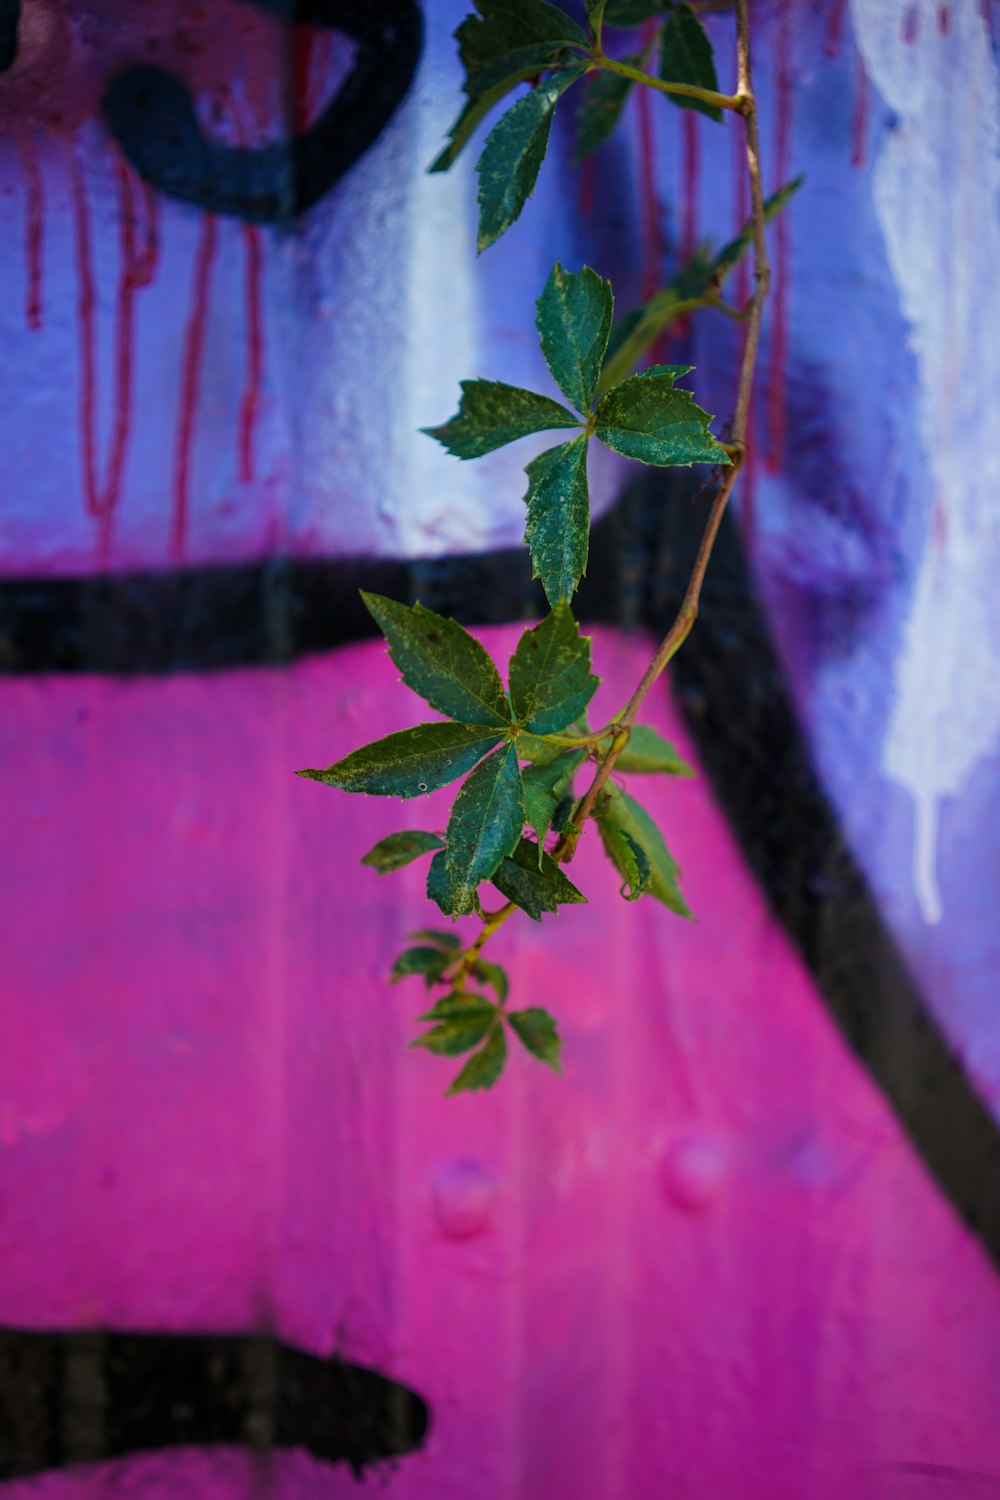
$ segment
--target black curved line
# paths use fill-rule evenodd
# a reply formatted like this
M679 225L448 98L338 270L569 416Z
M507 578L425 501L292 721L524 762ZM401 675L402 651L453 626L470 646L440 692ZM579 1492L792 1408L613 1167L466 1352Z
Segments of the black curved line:
M18 48L18 36L21 6L21 0L0 0L0 74L12 68L16 59Z
M177 1446L238 1445L265 1452L275 1448L302 1448L324 1463L348 1462L357 1475L369 1465L419 1449L428 1429L428 1407L416 1393L370 1369L332 1359L323 1361L266 1336L176 1335L99 1331L53 1333L0 1327L0 1481Z
M294 7L277 0L253 0L256 4L293 20L340 30L358 43L358 51L350 73L313 127L285 142L262 148L233 147L212 141L202 133L187 87L165 69L146 64L128 67L112 81L101 103L107 124L121 148L143 178L163 194L211 212L263 223L285 222L313 206L375 142L409 90L422 49L422 16L415 0L298 0Z
M735 531L726 521L709 571L698 627L673 665L673 685L717 797L774 914L805 961L830 1016L891 1106L940 1189L1000 1269L1000 1131L906 967L818 778ZM324 563L277 560L237 567L64 581L24 580L0 585L0 674L85 671L124 676L277 664L373 635L375 627L356 594L359 586L422 603L470 623L494 623L536 617L546 609L523 547L490 554L406 563L357 558ZM652 473L631 490L592 535L590 572L577 599L580 618L662 631L679 602L708 504L680 480Z

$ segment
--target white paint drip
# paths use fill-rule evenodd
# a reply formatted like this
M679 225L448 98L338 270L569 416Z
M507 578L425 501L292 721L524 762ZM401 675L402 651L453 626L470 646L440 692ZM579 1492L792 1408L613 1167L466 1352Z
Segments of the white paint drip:
M919 369L921 435L937 523L924 553L901 649L895 706L883 750L883 769L910 792L915 804L914 887L926 922L938 922L944 910L936 871L941 800L961 794L975 768L1000 743L1000 539L1000 448L992 431L992 405L1000 388L1000 223L1000 100L997 76L980 7L962 0L949 8L945 27L937 0L851 0L855 31L869 77L900 122L883 143L874 171L874 203Z

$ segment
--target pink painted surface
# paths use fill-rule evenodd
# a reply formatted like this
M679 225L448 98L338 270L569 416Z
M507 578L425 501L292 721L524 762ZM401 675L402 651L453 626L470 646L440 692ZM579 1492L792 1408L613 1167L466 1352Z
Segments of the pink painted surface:
M421 715L379 647L362 646L283 670L130 682L93 679L9 681L2 688L0 846L19 855L5 864L0 919L0 1323L53 1328L274 1329L296 1346L366 1362L418 1389L432 1407L429 1442L385 1477L386 1494L422 1500L653 1496L893 1500L962 1490L926 1467L1000 1470L995 1401L1000 1365L1000 1298L994 1273L927 1179L885 1105L835 1035L804 973L769 920L703 782L643 786L683 867L695 925L646 903L627 907L592 840L577 868L591 904L495 940L520 1000L556 1009L566 1038L564 1079L517 1055L495 1096L441 1099L448 1068L404 1048L420 995L383 977L395 943L430 916L415 869L381 880L356 862L392 826L442 823L442 802L355 801L290 774ZM222 1452L143 1458L10 1487L23 1497L178 1494L312 1496L354 1493L352 1476L291 1453L264 1461ZM619 701L644 660L644 643L598 632L607 708ZM508 629L485 637L502 660L516 638ZM683 733L658 704L651 717L683 744Z

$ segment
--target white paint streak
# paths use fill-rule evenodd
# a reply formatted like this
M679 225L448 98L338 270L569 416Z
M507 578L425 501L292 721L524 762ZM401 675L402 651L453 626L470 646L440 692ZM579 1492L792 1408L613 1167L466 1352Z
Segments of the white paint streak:
M874 172L874 202L920 373L920 432L935 512L901 646L894 711L884 746L884 770L909 791L915 803L914 883L926 922L939 921L943 909L936 870L939 815L942 798L960 795L979 762L997 749L1000 738L1000 523L996 497L1000 489L1000 448L991 434L992 410L1000 384L1000 279L1000 232L996 206L1000 198L1000 101L996 71L979 6L965 1L952 5L943 31L937 1L852 0L852 14L859 46L870 78L900 123L883 141ZM903 40L907 12L912 41Z

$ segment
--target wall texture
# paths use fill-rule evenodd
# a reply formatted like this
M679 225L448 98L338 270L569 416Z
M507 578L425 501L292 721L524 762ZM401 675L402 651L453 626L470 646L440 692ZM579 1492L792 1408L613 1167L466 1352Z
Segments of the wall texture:
M530 311L552 259L597 265L627 305L701 238L726 239L745 214L731 132L669 107L632 106L620 138L580 177L567 133L554 139L538 199L499 247L475 259L472 161L441 178L422 174L457 106L456 0L308 0L294 27L279 0L0 0L1 403L5 416L0 481L0 1489L15 1498L330 1496L375 1486L402 1500L659 1500L931 1500L1000 1489L1000 1151L998 733L995 477L998 9L991 2L803 1L754 8L770 188L801 169L808 182L772 238L777 275L755 415L756 455L709 581L704 617L649 716L700 765L700 780L652 789L698 922L620 901L593 848L579 856L589 907L496 939L520 996L560 1013L566 1077L514 1060L496 1095L443 1101L436 1061L404 1050L416 998L384 980L398 936L426 920L419 868L380 882L356 863L401 809L329 793L290 774L420 717L356 605L359 582L456 612L503 658L539 605L519 542L526 444L462 466L414 432L452 412L458 378L478 373L545 387ZM696 482L627 477L609 462L591 473L600 526L583 600L610 709L623 699L679 592L705 503ZM738 333L720 318L673 339L724 425ZM732 64L726 16L711 19L723 77Z

